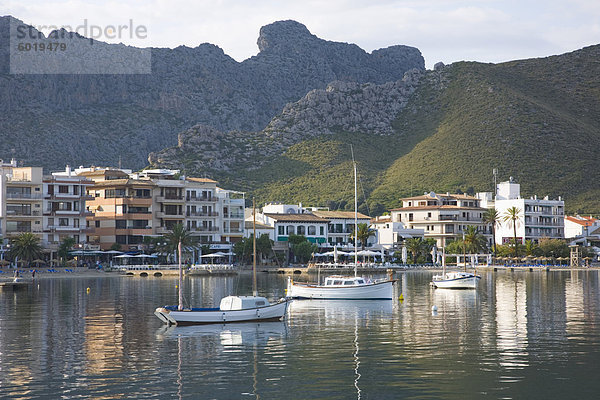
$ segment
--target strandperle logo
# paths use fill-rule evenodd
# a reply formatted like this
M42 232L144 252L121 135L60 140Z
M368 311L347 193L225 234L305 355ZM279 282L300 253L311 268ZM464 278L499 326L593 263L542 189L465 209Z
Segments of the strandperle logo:
M133 19L129 19L126 24L108 25L103 26L89 23L88 19L84 19L82 24L75 26L65 25L61 26L51 25L45 25L33 26L22 24L17 25L16 29L17 33L17 39L31 39L35 40L44 38L53 39L60 39L71 38L77 35L89 39L92 44L94 40L110 41L117 39L148 39L148 28L144 25L138 25L134 23ZM50 32L47 37L44 36L43 32Z
M137 23L132 19L128 19L124 23L100 25L85 19L79 25L44 25L34 26L15 21L10 22L10 74L151 74L151 52L149 46L136 47L128 46L122 43L134 41L138 43L148 41L149 31L146 25ZM121 42L117 44L110 44L110 42Z

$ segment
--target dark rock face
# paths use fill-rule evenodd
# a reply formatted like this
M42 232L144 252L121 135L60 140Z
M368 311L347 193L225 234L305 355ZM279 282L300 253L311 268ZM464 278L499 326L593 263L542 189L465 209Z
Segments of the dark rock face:
M288 103L297 101L312 89L324 89L328 83L334 81L382 83L401 79L406 71L414 68L424 70L424 61L418 49L404 46L394 46L368 54L356 45L322 40L311 34L305 26L294 21L281 21L262 27L258 41L260 53L240 63L228 56L217 46L205 43L193 49L183 46L173 49L151 48L152 74L9 74L8 27L11 17L0 17L0 154L0 158L16 157L27 163L54 168L66 164L114 164L121 156L127 166L137 168L145 165L148 153L175 145L178 132L192 125L201 124L223 131L259 131ZM115 45L99 43L104 56L114 57L121 50Z

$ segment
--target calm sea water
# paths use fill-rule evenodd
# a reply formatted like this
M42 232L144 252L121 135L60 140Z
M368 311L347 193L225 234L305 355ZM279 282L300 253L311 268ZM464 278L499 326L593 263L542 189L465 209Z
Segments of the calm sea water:
M0 398L57 398L262 399L449 399L482 398L596 399L600 392L600 296L599 271L515 272L501 271L485 273L477 292L430 289L431 272L409 272L400 275L404 301L345 302L293 301L286 322L166 328L153 314L155 306L174 303L177 297L175 279L122 277L55 279L42 280L28 290L0 290ZM233 278L188 278L185 298L194 305L215 306L220 298L231 293L250 294L251 276L243 275ZM274 299L284 295L285 277L261 274L258 279L262 294Z

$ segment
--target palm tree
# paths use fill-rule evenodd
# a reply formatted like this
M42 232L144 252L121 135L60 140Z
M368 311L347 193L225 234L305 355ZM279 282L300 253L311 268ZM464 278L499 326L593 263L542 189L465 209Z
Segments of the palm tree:
M183 225L180 223L173 226L170 232L165 235L165 238L170 248L177 248L178 252L178 257L179 283L178 282L179 302L178 309L183 311L183 298L182 285L183 281L182 262L182 246L189 245L192 243L192 237L189 231L187 231Z
M518 248L516 230L517 224L519 223L520 219L521 210L517 207L513 206L505 210L505 211L502 217L502 221L507 223L513 227L513 234L514 256L518 258Z
M405 241L405 245L407 249L407 251L411 252L412 256L412 259L413 263L416 263L417 258L423 250L424 244L423 240L420 238L410 238Z
M495 208L489 208L483 215L482 221L487 224L491 226L492 236L493 250L494 256L495 258L497 250L495 236L496 225L500 225L500 216L498 212Z
M465 249L472 253L477 253L483 250L485 250L486 246L486 240L484 236L473 226L467 226L464 233L464 245Z
M369 238L375 236L376 232L373 230L369 228L368 224L364 223L358 223L357 226L356 236L361 243L362 250L364 250ZM354 238L354 233L353 231L352 238Z
M20 234L11 241L11 246L10 253L12 257L18 257L24 260L29 263L34 259L43 257L43 252L42 248L40 244L40 240L37 236L32 233L27 232Z
M65 237L59 246L58 251L58 256L63 260L60 260L64 262L68 258L69 252L73 247L75 244L75 239L72 237Z

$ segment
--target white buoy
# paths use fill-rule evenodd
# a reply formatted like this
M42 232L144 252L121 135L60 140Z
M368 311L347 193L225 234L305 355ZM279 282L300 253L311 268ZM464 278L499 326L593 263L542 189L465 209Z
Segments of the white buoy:
M437 306L435 305L433 305L432 308L432 312L437 312L438 310Z
M432 308L432 312L431 310L432 316L437 316L438 314L438 309L436 305L433 305Z

